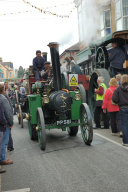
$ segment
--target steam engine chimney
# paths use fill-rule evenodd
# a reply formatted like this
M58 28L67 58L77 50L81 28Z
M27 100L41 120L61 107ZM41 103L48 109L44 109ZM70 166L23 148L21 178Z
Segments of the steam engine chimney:
M42 54L45 59L46 62L47 60L47 52L42 52Z
M62 89L61 82L61 77L60 68L59 53L58 49L59 45L57 42L52 42L48 44L49 48L50 48L51 56L53 70L54 82L55 87L55 91L58 91Z

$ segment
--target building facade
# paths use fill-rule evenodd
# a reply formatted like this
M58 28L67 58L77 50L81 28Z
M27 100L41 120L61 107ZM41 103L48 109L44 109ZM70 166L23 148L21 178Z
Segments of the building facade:
M89 36L91 32L92 34L92 39L95 38L99 33L99 36L103 37L106 35L116 31L124 30L128 30L128 0L81 0L74 0L74 4L75 3L77 7L78 17L79 39L80 42L84 41L86 42L87 35ZM93 30L94 33L92 33L92 30Z
M7 62L3 62L1 58L0 60L0 81L4 81L2 80L6 79L10 78L8 79L14 78L13 68L10 68L8 65L8 64L12 62ZM7 63L7 64L6 66L5 63ZM4 63L4 65L2 64Z
M68 57L72 56L74 59L76 63L78 59L78 56L76 54L80 49L80 43L77 43L72 46L68 48L62 53L61 52L59 59L60 57L60 63L63 64L66 57Z

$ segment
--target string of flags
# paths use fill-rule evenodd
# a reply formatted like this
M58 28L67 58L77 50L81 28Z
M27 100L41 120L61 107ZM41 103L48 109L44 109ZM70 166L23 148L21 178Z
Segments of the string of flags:
M23 1L24 3L29 4L29 5L42 13L46 14L46 13L59 17L64 18L65 17L69 18L69 17L72 12L72 9L69 14L70 15L59 15L55 13L48 11L44 10L43 6L42 9L37 7L37 6L32 5L31 3L24 0ZM59 6L67 5L72 4L71 1L70 3L58 5L56 6L45 7L47 8L45 9L52 8ZM73 9L74 9L77 7L75 6Z
M61 18L69 18L69 17L73 11L73 10L70 11L68 15L60 15L44 9L55 8L60 6L64 6L67 5L67 6L71 4L73 4L73 2L71 2L64 4L57 5L46 7L47 8L42 7L42 9L37 7L37 6L32 5L31 3L24 0L22 1L27 4L28 4L33 8L35 8L35 10L25 11L16 12L10 13L0 14L0 16L6 15L10 15L23 13L27 13L35 11L37 11L37 10L42 13L47 14L53 15ZM76 9L76 6L74 6L73 9Z
M16 12L10 13L0 14L0 16L7 15L17 14L22 13L24 13L33 12L37 10L31 10L29 11Z
M54 5L47 7L45 7L46 9L59 7L62 6L70 5L71 4L75 4L72 2L70 2L68 3L56 5L54 7ZM42 9L44 9L43 6Z

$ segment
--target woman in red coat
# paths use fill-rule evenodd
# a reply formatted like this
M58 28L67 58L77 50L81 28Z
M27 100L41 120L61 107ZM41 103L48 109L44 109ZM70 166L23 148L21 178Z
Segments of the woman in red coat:
M110 87L106 90L105 95L103 101L103 103L102 108L104 113L106 113L106 108L107 110L110 114L111 124L112 133L110 134L115 135L116 135L117 131L117 126L120 132L120 136L122 136L122 128L121 121L119 113L119 109L118 105L114 104L112 101L112 97L114 90L118 87L118 83L116 79L115 78L111 78L109 83Z

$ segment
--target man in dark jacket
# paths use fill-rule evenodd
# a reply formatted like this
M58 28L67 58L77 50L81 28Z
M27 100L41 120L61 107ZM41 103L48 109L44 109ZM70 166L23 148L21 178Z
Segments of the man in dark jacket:
M9 102L11 108L12 114L13 112L13 108L12 103L9 97L10 95L10 90L8 86L8 82L6 82L4 83L5 87L5 92L4 96L6 97ZM13 144L12 133L11 135L11 131L10 129L9 140L7 149L10 151L14 150Z
M118 46L119 45L115 42L116 43L112 43L113 50L111 52L109 56L110 65L111 69L111 76L113 77L118 73L116 72L123 74L124 74L123 68L123 64L125 61L125 54L122 48Z
M13 116L12 112L11 107L8 100L7 99L4 95L5 93L4 85L1 85L0 83L0 103L2 106L4 110L5 117L7 121L7 125L6 130L3 135L2 147L0 159L0 165L5 165L14 163L13 162L12 160L6 159L5 155L7 146L8 145L10 130L13 126Z
M121 78L121 85L115 89L114 93L113 94L112 99L114 103L118 104L119 108L120 116L122 124L123 139L123 143L122 143L123 145L128 147L128 75L123 75Z
M36 56L33 60L33 72L35 76L35 81L39 81L40 79L40 75L42 70L44 70L44 64L45 60L44 57L41 56L41 51L39 50L36 51Z
M3 134L6 130L7 121L6 121L3 108L1 104L0 105L0 157L1 155L2 144L3 138ZM3 173L7 171L4 169L0 169L0 173Z

